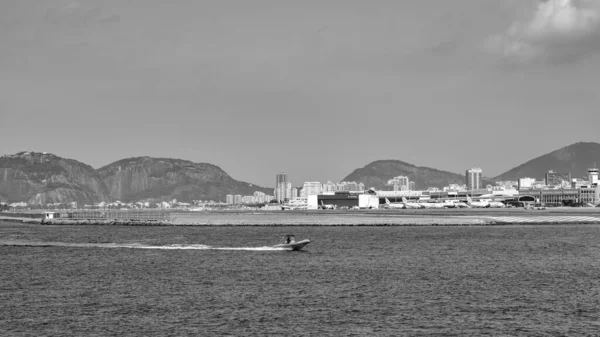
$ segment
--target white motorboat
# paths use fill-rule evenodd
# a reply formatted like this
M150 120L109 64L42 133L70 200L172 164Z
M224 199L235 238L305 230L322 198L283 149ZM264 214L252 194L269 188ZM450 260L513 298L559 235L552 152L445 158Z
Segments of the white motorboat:
M284 238L284 243L273 246L275 248L284 248L292 250L300 250L310 243L310 240L306 239L299 241L295 241L295 236L291 234L281 236Z

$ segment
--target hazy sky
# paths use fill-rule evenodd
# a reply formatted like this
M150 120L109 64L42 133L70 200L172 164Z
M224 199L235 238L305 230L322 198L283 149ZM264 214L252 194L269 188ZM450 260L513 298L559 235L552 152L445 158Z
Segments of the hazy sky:
M379 159L395 159L459 173L472 166L481 166L486 176L494 176L534 157L579 141L600 141L600 0L553 0L545 2L518 0L420 0L416 1L284 0L168 0L1 0L0 11L0 155L26 150L45 151L100 167L120 159L136 156L171 157L216 164L237 179L273 187L277 171L285 171L295 186L305 181L339 181L354 169Z

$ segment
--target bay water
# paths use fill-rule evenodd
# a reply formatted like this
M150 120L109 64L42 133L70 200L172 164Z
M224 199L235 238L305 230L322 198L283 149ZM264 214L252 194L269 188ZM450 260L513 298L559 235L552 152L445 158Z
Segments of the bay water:
M213 336L419 336L423 335L458 336L504 335L517 336L598 336L600 329L600 225L437 227L296 227L280 226L246 227L200 227L56 226L0 222L0 336L181 336L190 335ZM302 251L290 251L271 248L283 234L295 234L297 240L310 239L311 243Z

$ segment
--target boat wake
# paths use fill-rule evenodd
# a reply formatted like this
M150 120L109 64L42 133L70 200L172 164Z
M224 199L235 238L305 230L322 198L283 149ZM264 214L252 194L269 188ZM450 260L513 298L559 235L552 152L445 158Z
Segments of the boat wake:
M266 246L262 247L215 247L206 245L194 244L183 244L161 245L151 245L136 243L77 243L55 242L45 242L18 240L0 240L0 246L11 246L34 247L65 247L88 248L118 248L141 249L168 250L228 250L251 251L284 251L290 249L284 248L270 247Z

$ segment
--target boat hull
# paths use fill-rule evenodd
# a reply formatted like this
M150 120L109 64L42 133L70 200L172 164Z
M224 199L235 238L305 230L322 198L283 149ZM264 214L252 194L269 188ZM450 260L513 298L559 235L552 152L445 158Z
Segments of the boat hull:
M300 241L287 244L279 244L272 247L276 248L283 248L293 250L300 250L310 243L310 240L305 239L305 240Z

